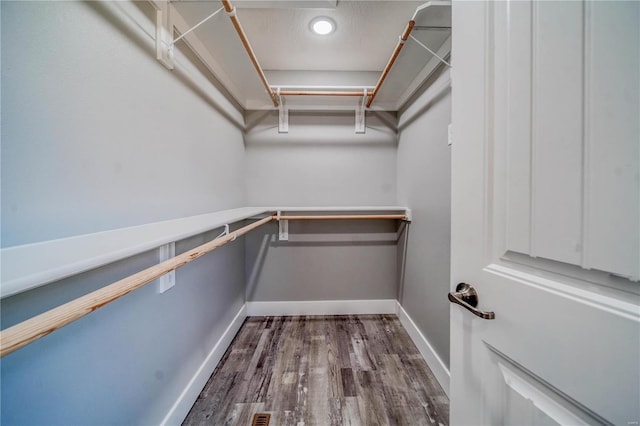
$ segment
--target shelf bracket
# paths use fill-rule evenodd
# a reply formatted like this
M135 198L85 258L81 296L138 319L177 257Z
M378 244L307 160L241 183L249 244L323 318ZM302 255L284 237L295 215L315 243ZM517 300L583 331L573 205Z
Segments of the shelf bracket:
M174 40L172 41L171 45L172 49L173 47L178 41L187 36L187 35L195 30L203 24L215 16L225 8L223 7L218 8L216 11L209 15L194 26L187 30Z
M446 65L450 68L451 68L451 64L444 59L435 52L425 45L412 35L408 36L419 45L440 61Z
M278 239L281 241L288 241L289 237L289 233L288 228L289 221L287 220L282 220L280 219L281 215L281 211L277 211L277 218L279 225L279 235Z
M168 0L156 0L153 3L156 8L156 57L164 66L170 70L174 70L173 51L173 28L170 17L170 5Z
M358 104L356 108L355 115L355 134L365 134L365 118L367 95L367 91L366 87L363 91L363 95L362 100Z
M276 94L278 101L279 116L278 127L278 133L289 133L289 111L284 97L280 95L280 88L278 88Z
M175 286L176 279L175 281L176 273L174 269L172 271L158 278L158 285L157 289L158 293L162 294L170 289ZM172 258L175 257L175 242L171 242L171 243L160 246L158 250L158 258L159 262L163 262Z

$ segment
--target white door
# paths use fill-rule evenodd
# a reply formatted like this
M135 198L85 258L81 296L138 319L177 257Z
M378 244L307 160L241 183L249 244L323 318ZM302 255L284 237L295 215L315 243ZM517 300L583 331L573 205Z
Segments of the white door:
M465 281L477 289L480 311L493 311L496 319L482 319L458 304L451 304L451 423L480 425L597 424L638 425L640 421L640 128L640 2L483 2L453 2L452 288Z

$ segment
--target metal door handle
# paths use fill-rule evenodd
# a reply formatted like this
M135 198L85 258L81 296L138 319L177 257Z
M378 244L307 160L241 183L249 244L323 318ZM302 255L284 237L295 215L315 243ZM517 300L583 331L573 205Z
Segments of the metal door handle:
M465 283L459 283L456 288L456 292L448 292L448 298L452 303L456 303L470 311L477 316L484 319L495 319L495 312L487 312L476 309L478 302L478 297L477 292L473 286Z

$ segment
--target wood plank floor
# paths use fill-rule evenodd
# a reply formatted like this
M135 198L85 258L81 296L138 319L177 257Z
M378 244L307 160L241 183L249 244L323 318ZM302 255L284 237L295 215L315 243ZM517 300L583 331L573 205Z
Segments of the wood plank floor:
M449 401L422 357L395 315L350 315L345 316L267 317L249 317L244 324L184 421L183 425L250 425L254 414L260 412L271 413L271 426L290 425L298 426L353 425L448 425Z

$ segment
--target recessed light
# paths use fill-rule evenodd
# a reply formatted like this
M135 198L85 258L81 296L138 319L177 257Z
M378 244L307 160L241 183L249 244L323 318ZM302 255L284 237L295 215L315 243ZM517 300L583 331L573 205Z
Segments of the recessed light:
M336 28L335 20L334 22L331 18L324 16L320 16L322 17L317 17L313 19L310 23L310 28L313 33L320 35L328 35L334 32Z

